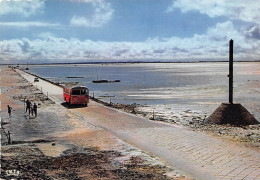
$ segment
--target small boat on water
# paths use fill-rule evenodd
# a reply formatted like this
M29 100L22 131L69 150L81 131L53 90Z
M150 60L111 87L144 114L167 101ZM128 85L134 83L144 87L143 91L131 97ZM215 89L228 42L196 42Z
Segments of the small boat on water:
M110 81L106 80L94 80L91 82L96 83L108 83Z
M72 76L68 76L68 77L65 78L84 78L84 77Z
M113 83L120 82L120 80L108 81L110 80L94 80L91 82L96 83Z
M97 73L97 79L96 80L92 80L93 83L116 83L120 82L120 80L116 80L112 81L101 79L103 80L99 80L98 75Z

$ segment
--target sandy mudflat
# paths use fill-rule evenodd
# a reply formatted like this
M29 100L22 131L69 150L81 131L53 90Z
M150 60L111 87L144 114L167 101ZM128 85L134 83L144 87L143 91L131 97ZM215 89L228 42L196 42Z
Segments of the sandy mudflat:
M7 139L1 129L1 151L2 155L1 160L1 178L46 179L150 179L182 179L185 177L178 172L168 167L156 157L152 157L140 150L122 141L109 132L99 127L90 124L86 124L83 117L59 104L55 103L49 99L39 90L26 81L12 69L1 67L1 123L9 123L4 125L5 131L11 131L12 144L7 146ZM38 116L35 117L25 112L24 101L25 98L38 104ZM12 107L12 117L8 117L6 106L9 105Z

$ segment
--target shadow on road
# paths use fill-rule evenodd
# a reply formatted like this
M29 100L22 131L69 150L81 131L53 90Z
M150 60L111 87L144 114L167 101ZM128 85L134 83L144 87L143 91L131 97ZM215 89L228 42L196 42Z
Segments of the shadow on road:
M87 105L81 104L71 104L64 102L62 103L61 104L61 105L68 109L84 108L88 106Z

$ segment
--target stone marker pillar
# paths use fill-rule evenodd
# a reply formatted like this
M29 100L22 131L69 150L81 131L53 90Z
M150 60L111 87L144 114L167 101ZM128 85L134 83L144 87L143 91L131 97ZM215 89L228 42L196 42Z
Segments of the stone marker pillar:
M233 40L231 39L229 43L229 76L228 74L229 80L229 103L232 104L233 104Z
M229 73L228 78L229 76L229 103L223 103L207 118L205 122L207 123L218 124L229 124L238 126L243 125L248 125L259 124L259 123L249 111L240 104L236 103L234 105L233 100L233 40L231 39L229 43Z

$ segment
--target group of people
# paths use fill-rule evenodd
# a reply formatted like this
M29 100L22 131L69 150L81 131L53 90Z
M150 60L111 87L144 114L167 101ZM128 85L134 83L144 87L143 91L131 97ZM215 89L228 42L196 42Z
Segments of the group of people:
M31 115L35 117L37 117L37 107L36 103L33 104L27 99L25 103L26 103L26 114L28 111L29 116ZM11 116L12 111L12 107L9 105L7 105L8 115L9 113L9 118L13 116Z
M31 113L32 117L34 114L34 117L37 117L37 107L36 103L32 104L27 98L26 103L26 114L28 112L30 116Z

